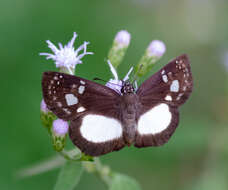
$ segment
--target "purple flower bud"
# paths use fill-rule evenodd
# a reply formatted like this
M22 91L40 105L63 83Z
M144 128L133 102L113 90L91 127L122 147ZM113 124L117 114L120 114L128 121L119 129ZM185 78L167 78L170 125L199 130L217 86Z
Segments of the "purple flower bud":
M40 107L41 111L45 113L49 112L49 109L48 109L46 104L43 98L40 105Z
M155 56L159 58L164 54L166 50L166 46L165 45L162 41L158 40L153 40L149 45L147 50L150 57L151 56Z
M69 128L68 122L65 121L61 119L56 119L53 123L53 131L55 135L59 136L63 136L68 132L68 128Z
M130 42L131 37L130 32L129 34L126 30L122 30L118 32L115 37L115 42L122 46L128 46Z

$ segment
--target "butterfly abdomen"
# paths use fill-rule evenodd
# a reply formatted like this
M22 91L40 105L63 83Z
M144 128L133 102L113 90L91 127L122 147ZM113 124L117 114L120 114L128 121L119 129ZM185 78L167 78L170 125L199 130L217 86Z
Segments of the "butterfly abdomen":
M122 118L121 118L123 126L123 136L125 143L129 146L135 141L136 129L136 113L137 107L136 109L137 96L133 93L129 93L131 94L124 94L122 97L122 101L123 99L121 106L122 113L121 114Z

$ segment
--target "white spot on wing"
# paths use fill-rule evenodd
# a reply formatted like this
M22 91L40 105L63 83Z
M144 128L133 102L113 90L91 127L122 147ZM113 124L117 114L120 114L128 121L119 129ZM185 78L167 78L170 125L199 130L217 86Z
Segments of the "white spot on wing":
M115 119L99 115L95 115L92 114L88 115L87 115L83 118L81 127L80 128L81 135L88 141L96 143L99 143L109 141L115 139L116 139L122 136L122 127L119 121Z
M63 109L65 112L66 113L67 113L68 115L72 113L66 108L63 108Z
M176 100L180 100L180 99L184 94L185 93L180 93L180 95L179 93L176 99Z
M170 87L170 91L173 92L178 92L179 90L179 81L178 80L174 80L173 82L172 80L172 83Z
M162 78L165 83L169 82L168 81L168 79L167 75L162 75Z
M166 101L172 101L172 97L169 95L168 94L165 98Z
M78 103L78 98L73 95L75 94L66 94L65 96L66 102L68 106L74 105Z
M85 85L85 81L80 80L80 83L84 85Z
M147 112L142 115L139 119L138 124L138 132L143 135L144 134L156 134L161 132L165 130L169 125L171 121L172 117L171 113L170 113L168 105L163 103L153 108Z
M84 107L79 107L77 110L77 112L82 112L86 110Z
M162 70L161 74L163 74L161 75L165 74L165 70Z
M62 107L62 103L61 102L57 102L57 106L60 107Z
M79 94L83 94L85 89L85 86L79 86L78 91Z
M72 88L76 88L78 86L74 84L73 83Z

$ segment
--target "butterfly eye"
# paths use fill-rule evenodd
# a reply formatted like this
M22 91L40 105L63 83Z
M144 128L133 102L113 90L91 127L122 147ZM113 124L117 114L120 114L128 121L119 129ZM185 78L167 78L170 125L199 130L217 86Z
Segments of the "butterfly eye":
M121 88L121 92L123 95L124 91L124 87Z

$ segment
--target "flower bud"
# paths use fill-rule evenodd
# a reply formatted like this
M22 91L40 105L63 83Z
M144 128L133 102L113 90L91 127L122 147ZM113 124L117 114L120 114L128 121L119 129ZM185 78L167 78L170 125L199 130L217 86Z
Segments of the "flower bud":
M165 45L162 41L157 40L153 40L155 41L152 41L148 47L147 52L148 50L148 55L151 56L157 57L158 59L162 57L166 50L166 46Z
M59 152L60 151L62 151L65 146L66 140L66 135L68 132L69 127L68 122L65 121L61 119L57 119L53 122L52 131L52 141L54 149Z
M56 116L48 109L46 104L44 100L42 100L40 106L40 118L43 126L47 129L50 134L51 134L51 130L53 121L56 119Z
M112 63L115 68L119 67L118 66L122 61L128 47L130 42L131 36L126 30L121 30L123 31L119 31L116 35L112 46L108 54L108 58Z
M139 78L140 77L144 75L151 70L151 69L158 60L162 57L166 50L166 46L165 45L162 41L156 40L155 40L151 42L145 52L139 63L136 67L136 74Z
M116 70L111 63L109 59L108 61L108 64L112 73L114 77L114 79L111 78L106 84L106 86L114 90L120 94L121 94L121 90L123 83L123 81L127 81L129 79L129 75L130 75L133 69L133 68L132 66L126 75L123 80L119 80L118 77L117 71Z
M48 109L46 104L43 98L40 105L40 110L45 113L49 112L49 109Z
M127 47L129 45L131 37L129 33L125 30L121 30L123 31L119 31L116 35L114 40L118 46L123 47Z
M53 128L52 128L55 135L58 136L65 136L68 131L69 127L68 124L69 123L61 119L56 119L53 123Z

